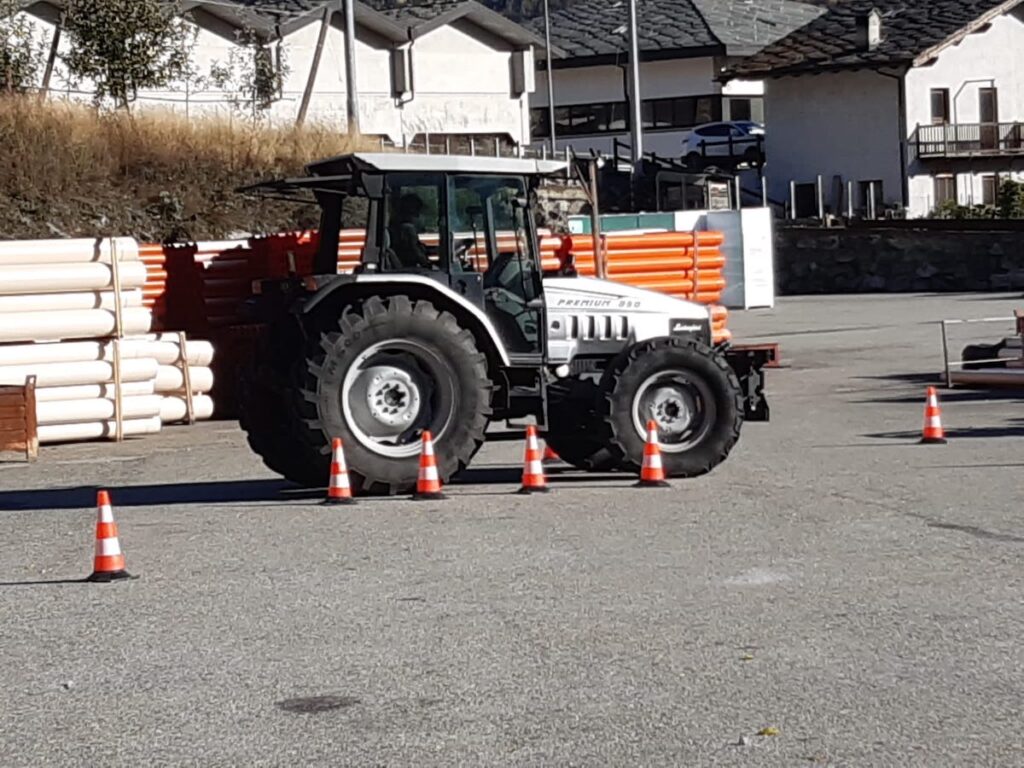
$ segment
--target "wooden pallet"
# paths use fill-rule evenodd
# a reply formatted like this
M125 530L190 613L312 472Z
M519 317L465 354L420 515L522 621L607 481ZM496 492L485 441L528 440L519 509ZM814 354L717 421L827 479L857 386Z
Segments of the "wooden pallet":
M38 437L35 394L36 380L34 376L29 376L24 385L0 385L0 453L9 452L23 452L27 461L34 461L38 455Z

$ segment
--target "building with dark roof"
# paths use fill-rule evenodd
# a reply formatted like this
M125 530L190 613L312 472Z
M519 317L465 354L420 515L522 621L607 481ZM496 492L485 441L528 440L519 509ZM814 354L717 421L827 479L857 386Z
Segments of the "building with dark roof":
M873 189L876 207L903 208L909 216L924 216L947 204L982 205L994 202L1001 177L1021 178L1024 171L1024 6L1019 0L847 0L829 5L826 13L730 68L725 77L765 79L769 194L805 213L816 207L816 179L822 176L826 208L867 210Z
M360 132L397 145L430 143L436 152L454 142L460 146L474 141L481 151L495 152L495 142L509 151L530 142L528 96L534 86L534 48L544 43L534 32L471 0L389 8L356 0L355 7L356 69ZM276 122L314 121L347 129L344 15L343 0L183 0L177 8L198 30L192 58L196 74L194 81L139 94L140 104L187 110L190 115L235 109L246 98L244 82L209 76L216 68L235 70L254 51L239 44L242 37L254 37L281 74L281 86L265 116ZM63 0L22 0L21 6L52 39L59 22ZM71 83L62 74L59 62L48 89L73 97L90 98L90 83Z
M740 57L752 54L823 14L822 8L790 0L637 0L638 38L641 67L641 92L645 149L674 158L682 153L682 140L694 124L725 119L760 119L762 87L758 78L739 79L723 84L717 78L723 68ZM565 54L553 63L557 137L559 146L610 151L614 139L629 139L628 48L628 4L622 0L579 0L551 14L552 44ZM534 139L543 141L548 135L546 77L538 77L537 90L532 99ZM540 36L544 32L543 18L528 23Z

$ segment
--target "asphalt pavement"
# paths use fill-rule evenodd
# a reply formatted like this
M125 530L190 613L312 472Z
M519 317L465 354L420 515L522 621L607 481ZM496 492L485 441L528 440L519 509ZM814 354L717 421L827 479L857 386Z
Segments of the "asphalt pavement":
M547 496L516 496L521 445L490 442L445 501L363 500L351 507L318 507L320 495L294 491L263 468L231 422L170 429L157 439L46 448L36 465L0 464L0 766L408 766L1024 766L1024 612L1021 394L940 390L948 446L918 446L926 386L942 365L937 319L1005 315L1023 303L1018 295L795 297L768 311L734 312L729 322L738 341L779 341L785 368L768 372L771 424L748 424L730 460L708 476L655 490L634 490L630 476L592 476L556 467ZM109 487L132 580L106 585L79 583L91 569L96 487ZM974 341L1007 335L1012 326L969 327Z

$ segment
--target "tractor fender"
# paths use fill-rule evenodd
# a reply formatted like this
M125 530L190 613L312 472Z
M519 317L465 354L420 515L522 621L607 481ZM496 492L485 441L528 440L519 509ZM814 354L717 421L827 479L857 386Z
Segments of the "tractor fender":
M407 295L411 298L429 300L439 309L451 312L475 336L481 352L507 368L511 362L498 331L483 310L452 289L427 276L412 274L388 273L384 274L364 274L340 276L326 284L301 306L301 314L308 314L327 299L359 298L371 295L381 296L399 294Z

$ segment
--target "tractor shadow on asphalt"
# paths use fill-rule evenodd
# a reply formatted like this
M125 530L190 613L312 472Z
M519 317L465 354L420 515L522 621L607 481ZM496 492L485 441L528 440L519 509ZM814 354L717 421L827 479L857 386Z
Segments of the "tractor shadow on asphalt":
M253 480L219 481L118 486L81 486L58 488L0 491L0 511L47 511L95 508L97 491L104 487L109 493L114 507L153 507L195 504L306 505L314 504L324 498L325 489L302 488L282 479L259 479ZM522 468L513 466L483 466L466 469L451 481L450 486L459 489L458 495L499 495L507 493L507 488L487 487L517 485L521 482ZM594 474L580 472L566 465L545 468L549 485L589 483L607 486L616 481L623 484L635 483L635 478L627 474ZM408 500L408 495L390 497L366 497L366 503ZM470 488L485 486L476 493Z
M261 479L256 480L221 481L120 486L83 486L30 490L14 490L0 492L0 511L81 509L95 507L97 491L102 487L109 491L114 507L158 506L184 504L248 503L301 501L306 502L324 497L322 491L299 488L282 479Z

